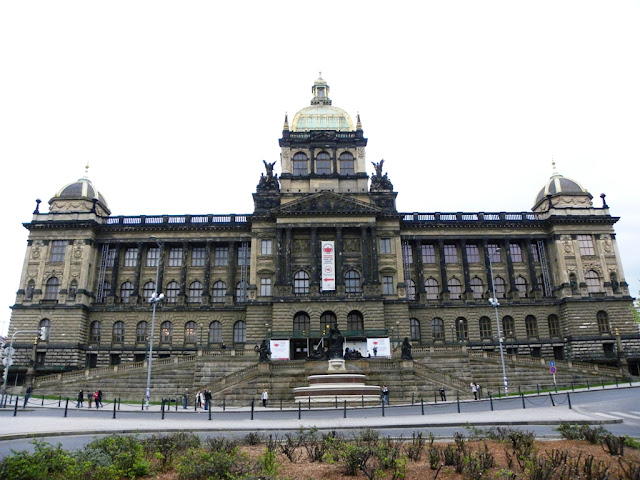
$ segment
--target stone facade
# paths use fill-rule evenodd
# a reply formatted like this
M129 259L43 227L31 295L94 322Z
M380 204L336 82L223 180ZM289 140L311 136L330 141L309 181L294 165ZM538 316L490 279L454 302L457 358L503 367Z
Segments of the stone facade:
M498 321L505 349L514 353L550 358L628 364L632 373L637 373L640 356L638 329L630 312L631 300L616 243L615 222L606 205L594 207L591 195L576 182L555 173L540 192L532 212L400 213L395 208L396 191L383 169L384 161L374 162L375 173L370 178L366 172L366 140L359 117L354 125L347 113L330 104L326 82L317 79L311 106L299 112L290 126L285 118L281 146L280 178L267 161L253 197L255 210L248 215L115 216L86 177L61 189L49 202L49 212L40 212L39 205L28 224L29 239L9 332L47 327L49 336L34 347L29 335L16 337L15 373L24 372L34 349L39 373L144 360L147 352L152 308L147 301L154 291L166 295L157 308L154 327L154 355L169 357L194 354L205 349L251 349L265 337L291 340L291 358L303 358L321 344L329 324L337 323L351 341L388 335L393 346L407 336L415 346L462 343L472 350L498 351ZM335 242L335 289L323 291L320 241ZM488 301L497 296L497 311Z

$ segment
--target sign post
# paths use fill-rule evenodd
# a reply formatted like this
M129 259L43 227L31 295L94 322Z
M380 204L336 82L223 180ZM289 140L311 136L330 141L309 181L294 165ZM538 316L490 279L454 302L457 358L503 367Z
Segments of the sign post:
M555 363L554 361L550 361L550 372L553 376L553 377L554 386L557 390L556 377L555 375L557 370L556 371Z

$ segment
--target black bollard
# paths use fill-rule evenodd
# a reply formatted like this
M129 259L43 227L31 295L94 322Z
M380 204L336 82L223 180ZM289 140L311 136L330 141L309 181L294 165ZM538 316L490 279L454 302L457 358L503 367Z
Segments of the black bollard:
M347 418L347 402L345 398L344 403L343 414L343 418Z
M382 417L385 417L385 407L384 398L382 401Z
M212 418L211 415L212 405L210 401L208 413L208 419L210 422Z
M458 413L462 412L460 410L460 406L459 393L457 393L457 411Z
M574 385L572 381L571 384L571 390L574 391Z
M118 410L120 410L121 404L121 399L119 396L118 401Z
M67 417L68 407L69 400L67 397L66 401L64 413L64 414L65 419Z
M605 387L604 379L601 379L602 383L602 389L606 388Z
M18 398L16 395L16 399L14 407L14 411L13 416L15 417L17 415L18 403Z
M144 397L141 402L141 410L145 411L144 410L144 404L145 402Z
M491 412L492 411L494 411L493 401L493 397L492 397L491 393L489 393L490 405Z
M58 405L60 408L61 404L61 396L59 396L59 405Z
M412 393L412 396L411 405L414 405L414 395L416 394Z
M589 380L587 378L587 389L590 390Z
M251 414L250 419L253 420L254 420L254 411L255 401L256 400L252 399L251 404Z
M308 410L310 410L311 406L311 400L309 395L308 400Z
M551 392L549 392L549 395L551 400L552 406L556 407L555 406L555 402L554 400Z
M117 404L114 400L113 409L113 419L116 419L116 414Z
M501 397L501 389L499 385L498 388L498 397Z
M572 409L571 401L570 399L570 395L567 391L567 397L568 405L569 409Z
M41 406L44 406L44 398L45 398L43 394L41 402Z
M226 398L227 397L223 398L223 411L226 411Z
M337 395L335 395L335 407L337 410L338 406L338 402Z
M364 407L364 395L361 395L361 405L363 409Z
M554 387L555 393L558 393L557 386L556 382L555 384L554 382Z
M437 399L436 392L434 392L434 403L437 403Z
M282 411L283 407L283 400L281 397L280 402L280 411Z
M618 382L617 376L615 379L616 387L617 389L619 387Z
M302 419L301 418L301 402L298 402L298 420Z
M424 401L421 397L421 413L424 417L425 412L424 414Z
M536 384L537 392L538 395L540 395L540 391L539 384Z
M165 399L162 399L161 408L161 419L165 420Z
M525 409L526 409L525 403L525 399L523 394L522 393L520 394L522 401L522 408Z
M519 386L518 384L518 389L519 395L522 395L521 388L520 384Z

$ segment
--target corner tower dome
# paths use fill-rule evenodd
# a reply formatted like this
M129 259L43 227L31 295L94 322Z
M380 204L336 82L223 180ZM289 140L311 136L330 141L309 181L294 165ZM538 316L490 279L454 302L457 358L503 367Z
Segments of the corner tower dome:
M304 108L296 113L291 124L291 131L298 132L317 130L355 131L354 125L348 113L340 108L332 106L332 102L329 96L329 87L325 80L320 76L314 83L312 89L313 97L311 101L311 106Z
M95 188L90 180L86 176L77 180L62 187L49 201L50 209L50 213L96 213L103 216L108 216L111 212L105 199L101 193Z
M554 173L538 194L535 200L534 206L532 210L538 212L547 211L552 207L556 208L587 207L592 207L592 195L579 183L572 179L566 178L554 171Z

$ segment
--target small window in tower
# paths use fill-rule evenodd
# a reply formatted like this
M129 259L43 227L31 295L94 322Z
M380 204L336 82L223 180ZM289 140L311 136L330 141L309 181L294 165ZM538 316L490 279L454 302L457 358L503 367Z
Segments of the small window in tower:
M340 154L339 160L340 168L340 174L345 175L354 175L355 173L354 162L354 158L352 154L348 152L343 152L345 153Z
M307 155L301 152L297 152L293 157L293 175L297 176L308 175L308 159Z
M317 155L316 160L316 174L331 174L331 158L329 154L325 152L322 152Z

